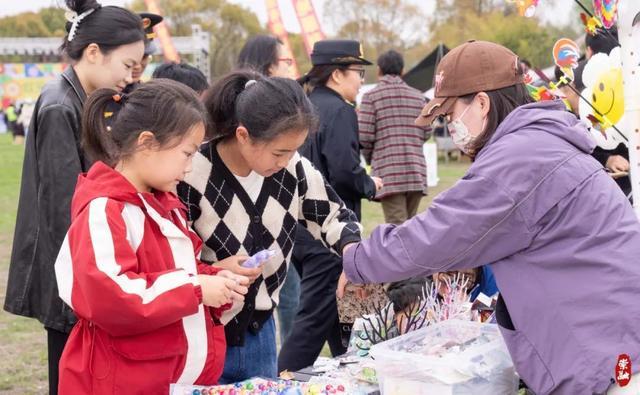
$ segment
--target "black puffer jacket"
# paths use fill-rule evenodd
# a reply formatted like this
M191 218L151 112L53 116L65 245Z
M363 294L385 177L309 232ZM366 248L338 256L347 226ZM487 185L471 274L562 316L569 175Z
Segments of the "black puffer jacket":
M79 173L87 171L89 165L82 154L80 147L80 131L82 108L86 95L72 67L68 67L62 75L46 85L37 101L26 142L20 195L4 310L15 314L36 318L46 327L68 333L75 322L75 316L59 297L55 278L54 265L58 252L70 224L70 204Z

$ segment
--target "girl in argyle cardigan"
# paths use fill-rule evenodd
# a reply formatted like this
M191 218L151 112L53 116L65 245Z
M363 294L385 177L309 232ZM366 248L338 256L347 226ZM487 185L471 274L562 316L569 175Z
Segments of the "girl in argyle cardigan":
M313 107L298 84L292 80L274 77L265 77L252 71L236 71L221 78L205 95L205 105L213 123L208 134L212 140L201 147L193 162L193 170L178 187L178 194L187 206L189 219L204 242L201 260L251 278L252 284L243 304L236 304L223 315L228 349L221 382L236 382L255 376L273 377L277 376L275 329L272 313L279 301L279 291L285 280L298 224L305 227L335 253L340 254L345 245L360 240L361 225L314 167L297 153L316 123ZM277 254L253 270L240 266L247 257L264 249L276 250Z

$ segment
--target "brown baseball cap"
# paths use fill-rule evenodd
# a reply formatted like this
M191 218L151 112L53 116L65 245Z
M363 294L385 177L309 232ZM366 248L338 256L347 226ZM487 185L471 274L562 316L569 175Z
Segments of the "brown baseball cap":
M449 114L457 98L463 96L483 91L490 91L518 84L523 82L523 76L518 64L518 57L510 50L496 43L471 40L455 48L445 55L438 65L435 77L435 86L434 99L425 105L419 117L414 121L417 126L430 126L434 119L439 116Z

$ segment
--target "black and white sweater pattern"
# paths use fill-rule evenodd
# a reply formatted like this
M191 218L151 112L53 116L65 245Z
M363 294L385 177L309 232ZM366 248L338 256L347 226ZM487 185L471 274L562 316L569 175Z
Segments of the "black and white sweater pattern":
M178 194L186 206L189 220L193 222L194 229L203 240L202 261L212 264L233 255L252 255L263 249L273 249L279 253L265 264L262 275L251 286L244 303L236 303L222 317L228 345L239 346L244 343L244 335L247 330L257 334L278 303L280 289L285 280L295 238L297 224L305 226L315 238L321 241L335 253L339 253L346 243L361 241L361 227L354 213L347 208L339 197L309 161L296 153L286 168L265 179L255 204L239 182L222 161L213 144L206 144L194 157L192 170L178 187Z

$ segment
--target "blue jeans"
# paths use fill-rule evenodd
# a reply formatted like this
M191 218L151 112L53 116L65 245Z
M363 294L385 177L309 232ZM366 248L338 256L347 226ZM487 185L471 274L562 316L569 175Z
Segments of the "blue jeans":
M279 303L277 309L280 333L280 344L283 344L286 338L291 331L294 319L298 309L300 294L300 277L294 265L290 263L285 281L279 293Z
M223 373L219 381L220 384L226 384L238 382L254 377L258 376L266 378L277 378L277 359L275 335L275 323L272 315L265 323L256 336L248 331L245 334L245 339L244 346L240 347L227 347L225 362Z

